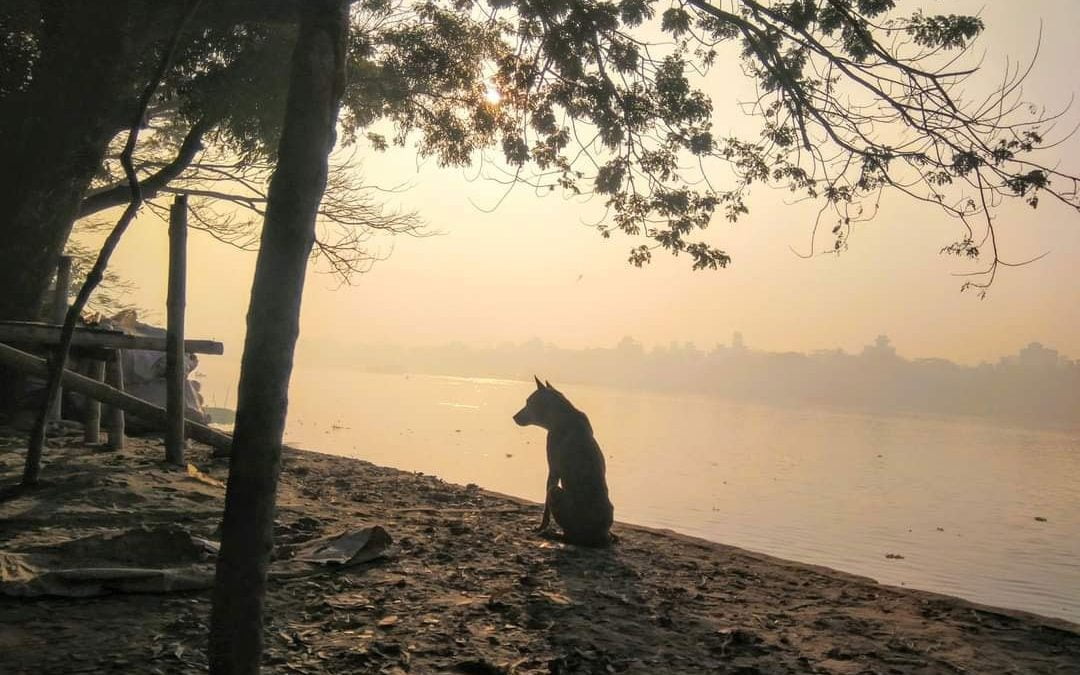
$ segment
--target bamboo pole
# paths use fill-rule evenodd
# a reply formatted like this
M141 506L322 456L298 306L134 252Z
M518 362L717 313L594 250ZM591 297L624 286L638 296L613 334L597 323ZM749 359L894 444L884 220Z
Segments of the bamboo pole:
M126 423L124 409L113 405L109 407L107 420L108 430L108 446L114 450L122 450L125 446L125 431ZM106 383L123 394L125 388L123 370L123 350L116 350L112 358L106 363Z
M57 396L65 371L76 324L93 291L102 281L111 256L142 205L143 199L133 161L133 155L150 101L171 65L184 27L201 2L195 2L190 7L171 39L151 77L139 97L128 131L127 139L119 158L128 182L130 201L103 243L95 261L66 315L59 344L47 379L45 398L30 435L22 482L23 487L35 486L39 479L49 407Z
M184 426L186 367L186 357L184 349L186 290L187 204L187 195L177 195L170 211L169 238L169 270L167 298L166 377L166 405L167 415L165 441L166 461L179 466L184 466L185 436Z
M166 420L166 410L112 387L66 369L62 375L62 383L72 391L85 395L112 406L115 410L126 411L159 425L164 425ZM48 367L45 360L4 344L0 343L0 363L17 371L39 376L47 375ZM231 436L189 419L186 423L189 436L198 441L227 452L231 446L232 440Z

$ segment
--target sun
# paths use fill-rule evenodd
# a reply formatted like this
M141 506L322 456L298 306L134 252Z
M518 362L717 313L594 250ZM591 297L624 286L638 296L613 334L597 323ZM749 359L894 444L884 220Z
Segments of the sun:
M498 105L502 100L502 93L493 85L488 84L484 95L487 102L492 105Z

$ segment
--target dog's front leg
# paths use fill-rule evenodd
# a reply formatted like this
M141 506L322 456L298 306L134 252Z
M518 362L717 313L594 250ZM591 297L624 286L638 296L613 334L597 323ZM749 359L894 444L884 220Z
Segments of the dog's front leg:
M559 477L553 471L549 471L549 474L546 486L544 508L541 524L535 531L540 532L546 530L550 523L551 509L551 498L552 490L558 486Z
M541 524L536 528L536 532L543 532L548 528L550 521L550 497L545 499L545 504Z

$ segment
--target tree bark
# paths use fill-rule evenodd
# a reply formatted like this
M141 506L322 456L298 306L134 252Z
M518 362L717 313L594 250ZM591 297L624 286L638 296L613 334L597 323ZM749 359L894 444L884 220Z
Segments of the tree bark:
M154 49L192 4L187 0L41 0L40 54L27 89L0 100L0 235L5 243L0 250L0 320L36 320L54 269L81 208L86 213L108 206L123 190L82 201L92 178L101 165L110 140L124 128L153 58ZM293 23L305 0L203 0L195 27L227 27L243 23ZM182 151L194 150L202 129ZM6 393L0 380L0 398Z
M271 184L249 308L222 534L213 599L210 640L210 665L212 674L258 673L261 659L263 602L270 552L282 439L305 274L313 241L316 213L326 185L328 155L334 145L336 122L343 88L347 8L344 0L314 0L304 4L290 71L290 85L276 169Z
M41 0L40 54L27 89L0 100L0 233L5 243L0 249L0 320L32 320L37 318L54 269L81 209L86 213L125 202L126 188L82 201L91 180L100 167L110 140L126 127L140 88L156 61L155 52L192 5L191 0ZM203 0L194 27L230 26L245 22L292 22L302 0ZM195 152L204 129L199 126L182 152Z
M26 320L36 318L87 186L101 162L109 141L124 126L123 113L134 101L136 74L129 73L133 51L144 46L142 21L126 12L128 2L45 2L42 11L41 60L35 67L29 88L2 103L0 137L0 214L4 243L0 251L0 319Z

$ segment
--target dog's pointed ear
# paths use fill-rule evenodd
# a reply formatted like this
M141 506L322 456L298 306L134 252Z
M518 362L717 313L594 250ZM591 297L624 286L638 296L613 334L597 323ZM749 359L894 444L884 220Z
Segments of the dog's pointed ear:
M545 380L545 384L548 389L550 389L554 390L554 388L550 383L550 382Z
M544 388L544 386L537 376L534 375L534 379L537 386L537 389L540 390Z

